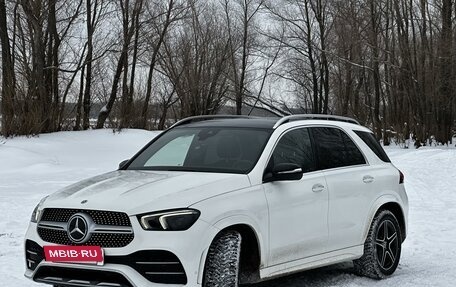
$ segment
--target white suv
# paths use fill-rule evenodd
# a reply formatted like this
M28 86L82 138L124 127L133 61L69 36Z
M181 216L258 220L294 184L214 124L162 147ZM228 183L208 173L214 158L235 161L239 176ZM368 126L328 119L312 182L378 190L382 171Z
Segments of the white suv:
M77 183L42 200L33 213L25 242L26 268L25 276L37 282L61 286L222 286L231 287L353 259L355 273L378 279L391 275L397 267L407 230L408 199L404 187L402 173L394 167L370 131L352 119L325 115L296 115L278 119L229 116L204 116L185 119L159 135L131 159L121 164L118 170Z

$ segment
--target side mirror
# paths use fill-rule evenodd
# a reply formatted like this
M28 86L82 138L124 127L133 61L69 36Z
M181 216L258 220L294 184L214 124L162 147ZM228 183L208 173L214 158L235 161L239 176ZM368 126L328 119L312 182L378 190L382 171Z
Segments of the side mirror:
M122 170L125 165L129 162L129 160L125 160L121 162L118 167L119 170Z
M289 181L298 180L302 179L303 175L303 171L301 167L296 164L292 163L281 163L283 164L278 164L273 167L272 172L266 173L264 177L264 182L281 181Z

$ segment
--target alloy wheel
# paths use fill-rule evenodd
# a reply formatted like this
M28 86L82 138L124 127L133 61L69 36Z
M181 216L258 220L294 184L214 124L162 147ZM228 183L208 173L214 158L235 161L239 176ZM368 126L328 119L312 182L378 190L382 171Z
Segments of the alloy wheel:
M377 259L379 264L384 270L388 270L394 266L399 252L399 240L398 233L394 224L389 220L384 220L380 225L377 232L376 240L375 240L377 255Z

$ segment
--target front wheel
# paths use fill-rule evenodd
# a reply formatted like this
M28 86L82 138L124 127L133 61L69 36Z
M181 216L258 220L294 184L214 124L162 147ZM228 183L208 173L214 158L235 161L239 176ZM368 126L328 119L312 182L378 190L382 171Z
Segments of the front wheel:
M204 273L203 287L239 287L239 269L240 263L241 241L241 235L236 231L227 231L218 235L210 246L207 257Z
M374 218L364 245L364 255L359 259L354 261L354 269L357 274L375 279L382 279L392 275L395 271L399 263L401 252L402 237L399 224L397 219L393 213L387 210L383 210L378 214Z

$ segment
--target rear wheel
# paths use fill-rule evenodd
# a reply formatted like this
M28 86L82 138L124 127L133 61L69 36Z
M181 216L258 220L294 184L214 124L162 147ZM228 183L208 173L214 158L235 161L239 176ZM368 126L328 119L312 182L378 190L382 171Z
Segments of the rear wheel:
M387 277L394 273L400 261L402 237L398 221L393 213L387 210L384 210L377 214L371 225L368 236L364 245L364 255L359 259L354 261L354 269L357 274L375 279L382 279Z
M209 249L206 261L203 284L204 287L239 287L239 269L240 263L241 241L241 236L239 232L235 231L226 231L217 236Z

